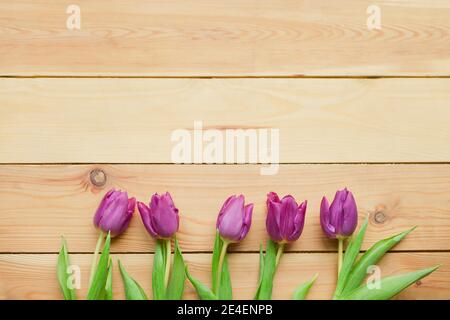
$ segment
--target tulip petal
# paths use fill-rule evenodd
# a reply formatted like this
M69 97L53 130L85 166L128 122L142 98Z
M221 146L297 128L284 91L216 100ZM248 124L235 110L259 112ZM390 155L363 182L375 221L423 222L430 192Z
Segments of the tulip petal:
M297 213L298 206L296 200L290 195L288 195L282 198L282 208L280 218L280 231L281 235L284 240L288 240L291 234L295 232L294 220Z
M243 226L241 234L239 238L239 241L243 240L245 238L249 231L251 226L252 218L253 204L251 203L252 204L247 204L244 208L245 215L244 216Z
M166 239L171 237L178 231L179 225L179 219L178 210L174 204L170 193L166 192L165 194L159 196L156 192L151 198L149 207L142 203L138 202L138 207L144 224L147 230L153 237Z
M148 207L143 203L142 202L138 202L137 206L143 223L146 229L153 237L157 237L157 234L152 224L151 215L151 211L149 207Z
M238 241L242 231L244 216L243 218L244 212L243 213L244 205L244 196L240 195L229 202L222 217L218 228L221 235L223 237L233 241Z
M343 221L343 214L342 216L343 207L346 196L347 191L345 188L344 190L340 190L336 192L335 197L329 209L330 213L329 223L334 227L336 231L336 234L340 234L341 232Z
M117 192L111 195L112 201L108 202L104 209L104 213L101 218L99 222L99 226L102 230L106 232L111 231L111 237L117 236L119 234L123 231L122 228L129 218L127 214L128 201L128 197L126 192Z
M135 198L129 199L127 193L113 189L104 196L94 217L94 225L104 232L111 232L111 237L117 236L127 228L132 217L132 214L134 210Z
M341 228L341 231L342 235L346 236L350 236L355 231L357 224L358 219L357 208L355 200L352 193L348 191L345 201L343 205L343 220Z
M112 232L112 236L120 234L124 232L128 227L135 210L136 199L135 198L131 198L127 200L129 201L128 202L126 214L122 214L121 216L122 218L117 220L117 225L114 231L116 232L110 231Z
M236 199L236 195L229 196L222 206L222 208L220 209L216 224L216 229L218 229L224 214L227 212L227 209L231 201L233 201Z
M114 189L110 189L112 190L108 191L102 199L102 200L94 216L94 225L97 227L99 227L99 223L104 213L104 210L112 194L116 192L116 190Z
M158 201L155 202L159 204L155 207L151 206L153 214L151 216L152 224L159 237L166 238L171 237L174 233L178 231L178 209L174 205L170 195L166 194L159 197Z
M287 239L289 242L296 241L300 236L303 230L307 205L307 201L305 200L298 208L294 220L294 230L291 234Z
M282 240L282 237L280 232L279 221L280 214L282 205L280 204L282 203L272 201L268 201L268 211L266 221L266 229L273 241L278 242Z
M281 202L279 198L277 193L273 192L269 192L267 195L267 198L266 203L273 202L279 203Z
M133 215L135 211L136 204L136 200L133 196L132 198L128 199L128 203L127 210L128 215Z
M320 220L321 226L325 234L330 238L335 238L336 236L336 230L330 223L330 209L328 201L326 197L323 197L321 202L320 213Z

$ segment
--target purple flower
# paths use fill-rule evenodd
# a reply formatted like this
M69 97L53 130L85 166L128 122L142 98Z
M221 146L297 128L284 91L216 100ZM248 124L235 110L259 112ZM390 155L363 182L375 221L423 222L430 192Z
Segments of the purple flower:
M291 195L287 195L280 200L278 196L275 192L270 192L267 196L267 208L268 212L266 220L266 228L272 240L278 243L283 243L296 241L300 236L304 226L306 209L307 207L307 201L305 201L299 205Z
M329 238L341 238L350 237L356 228L358 219L357 208L355 200L352 193L345 188L345 189L336 192L335 197L330 207L326 198L327 197L323 197L320 210L320 220L322 229Z
M152 196L149 206L146 206L143 202L138 202L138 208L144 225L149 233L156 238L163 238L167 239L172 237L178 230L179 226L179 219L178 210L174 204L170 194L167 192L163 195L158 195L157 193Z
M133 215L135 208L136 201L135 198L128 198L127 192L118 191L112 188L103 198L94 216L94 225L105 233L110 232L112 237L114 237L124 232L128 226Z
M244 239L250 229L252 216L253 204L244 205L245 199L243 195L238 196L234 195L228 198L223 205L218 215L216 227L221 237L230 242L238 242Z

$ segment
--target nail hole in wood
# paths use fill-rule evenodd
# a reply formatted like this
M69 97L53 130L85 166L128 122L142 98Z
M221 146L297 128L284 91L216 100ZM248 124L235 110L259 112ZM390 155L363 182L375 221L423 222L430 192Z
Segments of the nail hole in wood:
M97 187L103 187L106 183L107 179L106 174L103 170L99 169L95 169L90 172L90 179L91 183Z

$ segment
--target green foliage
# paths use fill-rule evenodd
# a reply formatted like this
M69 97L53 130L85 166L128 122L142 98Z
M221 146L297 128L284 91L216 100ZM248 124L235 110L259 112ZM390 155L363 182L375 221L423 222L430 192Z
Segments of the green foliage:
M125 290L125 294L126 300L148 300L147 296L141 286L131 277L129 275L126 271L119 259L119 267Z
M61 249L59 253L57 265L57 275L60 286L65 300L76 300L76 293L75 289L70 286L69 282L69 278L68 269L70 265L66 241L62 237L62 242Z
M108 233L105 244L94 274L93 280L90 286L87 296L87 300L104 300L106 297L106 285L108 277L109 266L110 258L109 256L110 252L110 244L111 238L109 233Z
M269 239L266 246L266 252L263 258L261 256L263 251L260 251L260 262L263 261L263 267L260 266L260 272L263 271L260 274L260 282L256 293L254 299L257 300L270 300L272 296L273 283L273 279L275 274L276 268L276 260L277 250L278 244Z
M293 298L293 300L304 300L306 297L310 289L314 283L317 278L318 275L316 273L312 279L302 284L298 287L294 293Z
M186 275L185 270L185 265L179 245L177 240L175 240L174 260L166 293L166 299L171 300L181 300L183 295L185 284Z

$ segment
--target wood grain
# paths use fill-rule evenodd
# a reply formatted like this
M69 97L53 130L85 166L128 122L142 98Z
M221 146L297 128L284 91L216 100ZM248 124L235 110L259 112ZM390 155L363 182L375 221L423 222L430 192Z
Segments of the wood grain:
M183 252L212 251L216 217L223 202L230 194L245 194L247 202L253 202L255 206L251 231L245 241L230 249L241 251L258 251L260 242L267 238L265 227L265 196L271 190L283 195L290 193L299 201L308 200L308 208L305 227L301 239L287 249L291 251L309 251L336 250L336 242L325 238L319 225L319 204L323 194L332 199L336 190L347 186L354 192L358 205L361 221L367 214L372 214L363 249L377 241L416 225L417 229L395 249L400 250L450 250L450 165L439 164L427 165L282 165L278 174L273 176L261 176L257 165L46 165L0 165L0 252L58 252L61 234L65 236L71 245L72 252L92 252L98 235L92 225L92 217L104 193L112 187L126 190L140 201L148 201L152 193L170 191L181 215L178 237ZM112 244L113 252L148 252L153 250L153 241L144 228L137 212L128 230ZM101 169L106 173L107 182L103 188L98 188L91 184L89 176L92 169Z
M202 79L0 79L0 163L172 163L171 152L177 142L171 140L172 133L180 128L193 131L194 121L203 121L203 129L217 129L224 135L226 129L279 129L279 158L281 163L353 162L450 162L450 138L448 122L450 118L450 79Z
M9 299L62 299L56 279L56 254L1 254L0 259L0 283L4 288L4 296ZM310 279L316 272L320 275L310 292L309 299L329 299L332 295L336 279L336 254L318 253L301 254L297 253L292 253L283 255L274 283L273 299L290 299L293 292L298 285ZM444 264L436 272L421 280L419 284L414 284L396 297L400 299L450 299L450 253L389 253L379 264L382 277L432 266L440 263ZM230 254L229 259L235 299L252 299L256 289L258 273L258 254ZM151 279L152 255L146 254L113 255L113 260L117 267L117 259L121 260L130 274L140 283L149 296L151 296ZM206 284L210 285L210 254L185 254L184 256L192 274ZM80 266L81 272L81 286L78 297L82 299L86 296L89 268L92 255L72 255L72 264ZM117 268L115 268L113 282L115 299L124 299L122 282ZM186 282L185 299L197 299L196 293L190 284Z
M248 76L275 75L279 76L382 75L449 75L450 57L450 6L447 0L428 0L404 1L382 0L375 3L381 8L381 30L369 30L367 24L369 3L356 0L329 1L325 0L308 1L286 0L277 1L221 0L120 1L100 0L77 0L81 10L81 30L68 30L66 26L68 3L42 0L1 0L0 5L0 75L76 75L171 76Z

